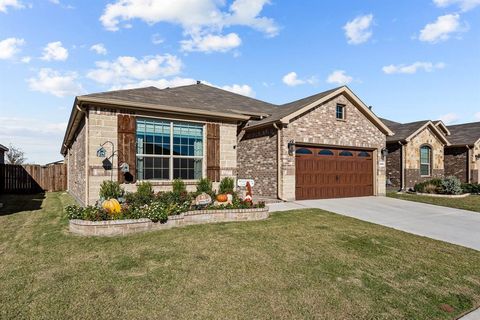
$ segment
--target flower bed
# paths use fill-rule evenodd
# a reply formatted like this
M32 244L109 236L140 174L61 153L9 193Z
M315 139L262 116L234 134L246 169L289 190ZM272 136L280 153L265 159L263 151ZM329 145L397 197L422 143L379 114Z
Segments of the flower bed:
M225 178L220 184L220 193L218 194L212 190L212 183L207 179L201 179L197 185L197 192L187 193L184 181L178 180L173 181L173 191L154 193L151 183L143 182L139 184L136 192L126 193L117 182L105 181L101 184L100 197L95 206L80 207L75 205L66 207L66 214L70 221L70 229L76 233L93 235L97 234L97 230L106 230L107 235L125 234L137 230L142 231L181 225L197 220L206 222L250 220L250 216L244 216L244 213L269 212L265 208L265 203L261 202L254 204L251 200L251 195L246 196L243 201L234 191L233 179ZM200 211L204 218L195 219L186 217L197 216ZM253 213L253 220L258 219L257 215ZM165 224L165 227L157 227L161 224ZM82 232L86 227L89 231ZM264 219L264 214L259 217Z
M447 197L458 197L468 196L463 188L461 183L459 179L453 176L451 176L441 179L434 179L419 183L415 185L412 191L417 194L422 195L432 196Z
M140 219L113 220L101 221L90 221L75 219L69 221L69 230L73 233L85 236L116 236L156 230L161 230L198 224L240 221L253 221L267 219L269 216L268 207L262 208L241 209L205 210L200 210L188 211L175 216L170 216L165 223L153 222L149 219L144 218Z
M458 194L457 195L445 194L426 193L414 192L406 192L406 194L412 194L422 196L434 197L443 198L463 198L467 197L471 195L470 193ZM400 194L403 192L399 192Z

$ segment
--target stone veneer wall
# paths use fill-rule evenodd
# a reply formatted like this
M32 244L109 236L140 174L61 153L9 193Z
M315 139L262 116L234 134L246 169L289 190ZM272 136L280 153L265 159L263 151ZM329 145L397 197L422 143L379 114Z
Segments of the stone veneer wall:
M468 162L471 159L468 159L468 149L465 147L447 147L444 152L445 164L444 162L445 172L445 176L455 176L463 182L467 182L468 178Z
M91 107L88 112L89 119L88 146L89 176L88 199L88 204L93 204L98 200L99 196L100 184L105 180L110 180L112 171L103 169L102 160L96 156L96 152L100 145L108 140L113 142L116 149L118 140L118 114L126 114L125 110L115 108ZM220 172L221 178L226 177L231 177L236 178L237 158L236 152L237 136L237 125L234 123L220 123ZM135 116L140 117L144 116L153 117L160 119L175 119L179 121L187 121L191 120L200 121L207 123L207 119L173 117L168 115L155 113L136 113ZM171 181L152 181L155 192L171 190ZM115 157L113 163L113 182L118 180L117 156ZM187 191L192 191L196 190L196 181L186 181ZM131 192L136 191L136 184L122 184L125 190ZM203 176L206 176L206 160L203 161ZM109 156L111 153L111 147L108 143L105 147ZM204 153L206 157L206 133L204 137L205 142ZM219 183L214 183L213 187L218 188Z
M471 175L470 175L472 184L473 183L480 183L480 159L476 161L476 156L480 155L480 141L474 145L474 147L472 152L471 167Z
M386 160L386 178L390 180L391 185L386 187L398 188L396 189L401 188L402 184L402 171L401 173L402 167L402 146L397 142L387 145L388 154Z
M272 127L248 132L242 131L238 138L237 156L238 162L238 179L254 179L255 183L253 189L253 194L256 196L273 198L277 198L277 174L278 170L277 163L277 130Z
M405 147L405 188L412 188L416 183L423 182L435 178L444 178L444 145L432 131L428 128L427 128L419 133L408 142ZM428 177L422 177L420 174L420 147L423 145L429 145L432 149L432 174Z
M291 200L295 199L295 155L288 155L288 142L294 140L297 144L306 143L311 143L321 145L335 145L349 147L371 148L376 150L374 160L376 164L377 171L374 176L376 176L376 187L375 194L380 195L384 195L386 191L386 169L380 158L381 150L386 144L386 136L353 105L347 97L342 94L292 121L287 127L282 129L281 138L282 182L283 190L280 192L284 200ZM346 116L345 120L336 120L336 107L337 103L346 105Z
M91 205L95 204L99 197L100 185L105 180L110 180L113 172L113 181L118 181L118 169L117 156L115 156L112 162L112 170L104 170L102 162L105 159L97 157L96 152L100 146L102 144L107 141L113 142L115 149L117 148L118 136L118 129L117 110L112 108L91 107L88 111L88 125L89 129L88 136L88 156L89 174L88 181L89 185L88 190L88 204ZM107 156L111 155L112 151L110 144L106 144L104 147L107 151Z
M68 151L66 158L67 164L67 179L68 191L80 204L84 205L86 198L86 154L85 150L86 134L87 129L84 120L80 125L76 136L71 147Z

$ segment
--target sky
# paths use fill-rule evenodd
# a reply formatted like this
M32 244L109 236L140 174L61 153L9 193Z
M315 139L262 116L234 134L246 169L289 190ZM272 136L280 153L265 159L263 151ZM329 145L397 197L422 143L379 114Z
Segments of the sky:
M160 88L190 84L197 80L221 88L276 104L282 104L342 85L348 85L378 115L401 123L427 119L441 119L450 124L480 121L480 0L325 0L321 1L251 0L121 0L95 1L53 0L0 0L0 144L17 146L25 151L28 162L42 164L61 159L60 149L75 95L152 85Z

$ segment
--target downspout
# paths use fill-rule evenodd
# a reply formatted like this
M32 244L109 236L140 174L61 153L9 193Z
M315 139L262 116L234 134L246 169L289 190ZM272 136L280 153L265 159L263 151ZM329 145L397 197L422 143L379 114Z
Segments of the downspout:
M467 168L466 177L467 183L471 183L471 166L474 159L473 160L471 149L469 145L466 145L467 151Z
M282 170L282 155L281 151L282 141L281 136L282 128L277 125L277 123L273 123L274 128L277 130L277 198L281 200L285 201L283 198L283 188L282 173L281 168Z

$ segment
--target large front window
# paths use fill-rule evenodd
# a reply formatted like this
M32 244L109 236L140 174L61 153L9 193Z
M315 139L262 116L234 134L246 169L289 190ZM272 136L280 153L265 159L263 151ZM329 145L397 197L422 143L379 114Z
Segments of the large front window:
M431 148L428 146L422 146L420 149L420 168L421 176L430 176L431 174Z
M189 180L198 179L202 179L203 145L203 125L195 123L158 120L148 119L137 119L136 139L137 173L138 180L170 180L179 178Z

